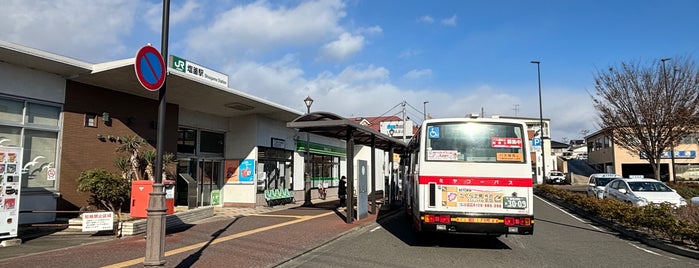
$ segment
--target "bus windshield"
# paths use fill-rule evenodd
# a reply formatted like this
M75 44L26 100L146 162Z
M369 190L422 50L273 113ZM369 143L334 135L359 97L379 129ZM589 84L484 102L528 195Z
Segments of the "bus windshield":
M450 122L448 123L436 123L428 124L426 130L425 157L427 161L470 162L515 163L524 163L526 159L523 139L524 135L522 127L518 124L475 122Z

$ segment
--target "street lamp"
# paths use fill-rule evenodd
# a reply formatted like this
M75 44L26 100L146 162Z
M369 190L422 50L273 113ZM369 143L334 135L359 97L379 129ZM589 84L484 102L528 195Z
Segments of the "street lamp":
M310 166L310 134L311 133L307 132L306 139L306 155L305 160L304 193L304 203L301 205L304 207L310 207L314 205L311 201L311 175L312 169ZM307 114L310 114L310 108L314 100L309 96L303 100L307 108Z
M426 120L427 119L426 114L426 104L430 102L428 101L424 101L423 104L423 120Z
M541 90L540 67L540 61L531 61L532 64L537 64L538 86L539 103L540 127L541 145L542 167L542 180L543 180L546 173L545 149L544 134L544 128L542 108L542 97Z
M676 180L675 171L675 167L674 146L674 139L672 139L671 142L671 155L672 175L672 181L675 182ZM669 60L671 60L671 58L662 58L661 60L662 64L662 68L664 87L667 92L667 78L665 66L665 62ZM668 133L672 136L672 129L673 128L669 129Z

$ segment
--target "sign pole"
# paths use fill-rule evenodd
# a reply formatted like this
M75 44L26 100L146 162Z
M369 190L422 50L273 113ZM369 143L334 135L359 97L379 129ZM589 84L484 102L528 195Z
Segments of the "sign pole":
M162 182L163 163L162 158L164 149L165 139L166 103L166 77L159 91L159 98L156 147L157 153L155 167L155 180L153 186L153 190L150 194L149 203L147 210L146 254L144 260L144 266L163 266L165 263L164 254L166 227L166 216L165 195ZM168 50L169 16L170 0L163 0L161 47L162 58L167 60ZM165 63L165 69L167 73L167 63ZM163 76L168 76L165 72Z

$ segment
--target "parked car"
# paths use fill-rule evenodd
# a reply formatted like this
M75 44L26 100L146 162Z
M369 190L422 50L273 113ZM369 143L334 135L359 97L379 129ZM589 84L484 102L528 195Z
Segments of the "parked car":
M546 183L551 184L566 184L566 181L565 174L560 171L558 171L552 170L551 172L550 170L546 177Z
M699 167L692 167L690 168L689 168L683 172L679 173L676 174L676 178L679 179L689 181L695 181L699 180Z
M682 206L687 205L687 201L678 194L677 194L675 190L669 187L662 182L651 178L622 178L613 180L605 187L604 198L611 198L638 206L644 206L650 204L669 203L675 206Z
M573 152L571 151L567 151L563 152L561 156L563 160L571 160L573 157Z
M599 199L603 198L605 187L609 182L615 179L622 178L621 176L616 174L610 173L595 173L590 175L589 180L587 186L587 196L596 197Z

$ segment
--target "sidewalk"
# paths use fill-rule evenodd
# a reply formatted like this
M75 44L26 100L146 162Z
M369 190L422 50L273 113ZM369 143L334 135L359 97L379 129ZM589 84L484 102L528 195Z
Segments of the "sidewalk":
M389 215L389 211L381 210L377 204L377 214L369 214L367 218L356 220L351 224L345 223L345 209L336 209L337 199L330 198L326 200L312 200L315 207L302 207L303 202L271 207L244 208L216 207L214 216L175 230L167 230L165 246L167 267L198 265L204 266L224 264L228 267L266 267L285 261L354 230L375 223L377 219ZM0 267L16 267L17 261L31 263L35 266L68 267L95 267L110 265L140 267L145 253L145 235L139 235L117 238L112 235L98 235L75 232L60 231L48 235L29 237L19 246L0 248ZM235 259L236 263L232 266L229 259ZM69 256L80 256L77 259Z

